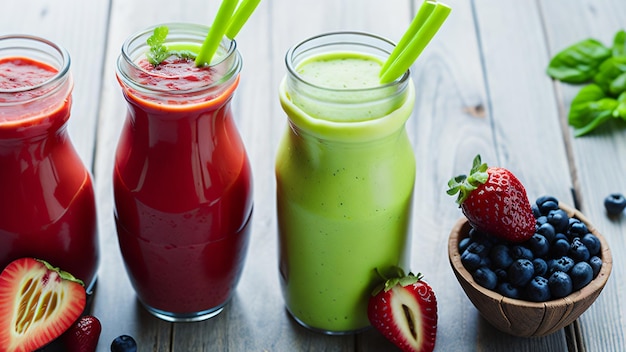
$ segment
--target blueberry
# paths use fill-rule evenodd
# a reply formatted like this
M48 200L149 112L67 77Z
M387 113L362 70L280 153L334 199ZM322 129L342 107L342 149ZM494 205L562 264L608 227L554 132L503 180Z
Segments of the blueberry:
M549 213L550 210L553 210L558 208L558 204L559 202L557 198L549 195L543 195L545 196L540 196L536 201L535 203L538 207L541 213L545 215Z
M559 238L553 244L551 250L552 256L557 258L565 255L569 252L570 248L570 243L567 239Z
M617 215L621 213L626 207L626 198L620 193L612 193L604 199L604 205L606 210L609 215Z
M532 262L534 267L535 275L538 276L544 276L547 274L548 270L548 265L547 263L544 259L540 258L534 258Z
M535 276L528 284L525 289L525 295L528 300L536 302L543 302L549 300L551 295L549 286L548 279L540 276Z
M548 261L548 272L551 274L557 271L560 271L566 273L575 265L575 263L572 258L565 256L563 256L557 259L552 259Z
M473 242L471 243L470 243L466 250L470 252L474 253L480 256L481 258L486 256L489 250L488 246L481 242Z
M487 289L492 290L496 287L497 283L497 277L495 273L490 269L486 267L479 267L472 275L474 279L478 284Z
M137 352L137 344L135 340L131 336L127 335L123 335L116 337L113 341L111 345L111 352Z
M572 280L570 276L564 272L560 271L556 271L548 278L548 284L551 293L553 297L557 298L561 298L566 296L571 293L573 288L572 284Z
M542 215L540 210L539 209L538 205L535 203L536 204L531 204L531 209L533 213L534 218L536 219L540 217Z
M501 282L501 283L497 285L496 291L502 295L507 297L516 299L520 298L520 294L518 288L508 282Z
M588 284L593 278L593 269L588 263L583 261L576 264L571 270L569 274L571 278L572 282L573 290L576 291L582 288Z
M602 265L603 264L602 259L597 256L594 256L589 259L589 263L592 268L593 272L593 276L594 278L597 276L601 269Z
M528 244L533 253L534 257L542 257L549 253L550 247L549 243L545 237L540 234L536 233L528 240Z
M589 232L589 231L587 227L583 222L578 219L574 218L570 218L569 226L568 231L571 237L582 237Z
M590 253L588 249L585 245L579 238L575 238L570 245L570 249L568 253L571 258L576 262L587 261L590 257Z
M473 253L468 250L467 250L462 253L461 257L461 261L463 265L468 271L472 271L476 270L479 266L482 258L477 254Z
M511 252L511 256L515 259L525 259L532 260L534 257L533 252L528 248L524 246L520 245L516 245L512 247Z
M505 269L501 268L497 268L493 270L497 277L499 281L506 281L508 277L507 271Z
M551 243L555 240L556 232L553 225L549 223L546 222L538 227L536 231L538 234L542 235Z
M567 230L569 225L569 219L568 215L564 210L560 209L556 209L549 212L548 217L548 222L554 226L556 232L563 232Z
M459 241L459 253L463 253L472 242L472 241L469 237L465 237Z
M502 244L498 244L493 247L490 252L489 256L494 267L497 268L501 268L505 269L509 267L512 263L514 259L511 255L510 248L506 245Z
M538 225L540 226L546 223L548 223L547 216L543 215L536 219L536 225Z
M527 259L516 259L512 264L507 270L509 282L516 286L520 287L525 285L533 278L534 274L534 267L531 261Z
M600 241L597 236L596 236L591 233L586 233L581 239L582 243L586 246L588 250L590 255L593 256L597 255L600 251L601 245Z

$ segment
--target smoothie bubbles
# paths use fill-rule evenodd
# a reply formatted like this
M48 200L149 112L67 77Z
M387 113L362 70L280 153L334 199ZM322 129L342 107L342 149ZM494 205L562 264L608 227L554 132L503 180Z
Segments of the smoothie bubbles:
M116 221L119 244L128 274L139 299L151 314L169 321L195 321L209 318L219 313L232 296L240 277L246 256L253 205L251 168L244 146L234 122L231 101L238 84L242 61L234 40L222 38L209 65L196 66L193 59L209 30L206 26L190 24L169 24L158 28L149 28L129 37L123 45L117 64L117 77L128 105L128 112L117 147L113 179ZM172 51L172 55L162 55L163 62L154 64L148 41L152 36L151 43L162 41L162 47ZM166 38L163 34L157 41L153 36L165 27Z
M95 282L99 257L95 201L91 175L75 150L67 132L67 124L70 117L73 83L70 71L70 57L65 49L42 38L24 35L0 36L0 268L4 268L13 260L24 257L43 259L53 265L71 273L85 283L87 293L91 291Z

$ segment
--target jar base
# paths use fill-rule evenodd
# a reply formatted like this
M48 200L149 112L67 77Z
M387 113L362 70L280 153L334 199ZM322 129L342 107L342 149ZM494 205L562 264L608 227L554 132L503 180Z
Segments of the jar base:
M360 333L368 330L372 327L370 325L352 330L338 331L323 329L311 326L305 323L298 318L286 307L286 310L291 318L301 326L311 331L322 334L327 335L333 336L352 335Z
M224 303L214 308L209 309L198 312L186 313L180 313L170 312L154 308L142 302L141 302L143 307L151 314L156 317L162 320L170 322L197 322L210 319L216 316L222 312L227 302Z

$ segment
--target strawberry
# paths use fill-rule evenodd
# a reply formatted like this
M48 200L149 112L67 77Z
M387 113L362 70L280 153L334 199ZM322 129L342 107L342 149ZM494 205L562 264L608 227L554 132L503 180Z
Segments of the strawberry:
M86 315L81 317L63 334L62 338L67 352L92 352L96 351L97 344L102 330L101 323L95 316L90 315Z
M422 280L421 274L415 276L412 272L405 276L402 270L398 268L396 276L388 279L373 292L368 303L368 317L372 326L403 351L425 352L434 351L437 329L437 303L435 294L429 284Z
M526 191L521 182L508 169L497 167L489 167L481 161L480 154L474 158L472 168L469 176L461 175L450 180L448 184L449 188L447 192L451 196L459 193L457 201L470 224L477 230L490 235L513 242L522 242L532 237L535 231L535 220Z
M21 258L10 263L0 275L0 352L9 351L14 352L33 351L47 344L63 334L82 313L86 302L85 290L81 281L75 278L70 274L53 267L44 261L31 258Z

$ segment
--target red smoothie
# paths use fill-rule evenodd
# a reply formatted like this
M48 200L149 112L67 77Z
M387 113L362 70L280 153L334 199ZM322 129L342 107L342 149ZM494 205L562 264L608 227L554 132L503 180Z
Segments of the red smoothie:
M88 285L95 280L98 261L97 225L95 203L91 177L75 150L68 136L66 127L70 114L72 82L68 72L59 74L59 70L45 63L25 57L0 57L0 270L17 258L26 257L40 258L73 274Z
M252 208L252 179L249 161L232 116L230 101L239 80L238 74L213 93L197 95L181 93L211 84L224 74L213 68L196 68L193 61L172 57L155 68L144 60L134 64L142 69L133 74L131 84L118 69L118 78L130 109L118 143L114 173L115 214L119 243L129 276L140 300L152 313L167 320L200 320L195 317L218 312L232 295L240 277L247 249ZM161 89L161 95L152 91Z

